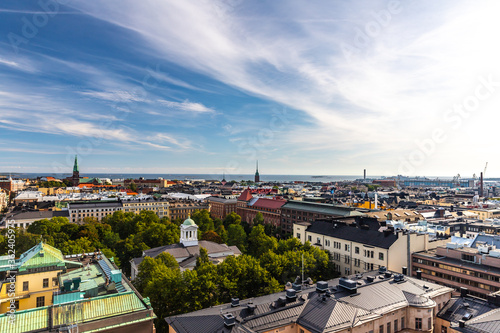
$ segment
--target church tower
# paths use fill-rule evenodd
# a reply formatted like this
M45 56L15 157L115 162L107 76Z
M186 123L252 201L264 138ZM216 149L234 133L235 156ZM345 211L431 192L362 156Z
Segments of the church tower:
M75 155L74 168L73 167L72 184L73 186L77 186L79 185L79 181L80 177L79 174L79 170L77 158L77 155Z
M198 235L197 233L198 227L195 223L191 218L187 218L184 222L180 227L180 233L181 231L180 239L180 243L186 247L193 246L197 246L198 244Z
M256 169L254 181L256 183L260 182L260 177L258 169L258 161L257 159L256 165Z

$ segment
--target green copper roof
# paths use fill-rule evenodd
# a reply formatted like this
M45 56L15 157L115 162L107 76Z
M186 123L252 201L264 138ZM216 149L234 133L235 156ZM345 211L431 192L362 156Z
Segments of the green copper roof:
M15 311L15 321L11 321L11 317L6 314L0 315L0 332L5 333L19 333L26 332L35 331L43 329L47 327L48 319L48 307L40 307L32 309L19 311Z
M4 271L18 269L19 272L23 272L29 269L44 267L56 266L62 269L65 267L80 267L81 263L65 260L60 250L42 242L41 242L36 245L25 252L17 259L16 258L13 268L8 261L8 256L4 256L0 257L0 271Z
M84 322L91 321L147 309L140 299L136 296L134 292L125 292L127 293L114 294L86 299L72 303L53 307L53 325L56 326L61 325L67 322Z
M75 155L75 160L74 165L73 172L79 172L78 162L77 159L77 155Z
M193 220L190 218L186 219L183 223L184 226L189 226L196 225L194 221L195 220Z

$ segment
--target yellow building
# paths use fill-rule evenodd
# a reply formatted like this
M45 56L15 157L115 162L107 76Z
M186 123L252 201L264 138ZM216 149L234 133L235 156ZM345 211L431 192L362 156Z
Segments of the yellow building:
M0 257L0 278L2 282L0 292L0 314L8 312L12 306L19 310L23 310L52 305L52 298L53 292L59 289L58 274L65 272L67 268L81 267L80 263L65 260L60 250L41 242L21 255L17 260L8 255Z
M496 218L500 218L500 209L481 209L477 208L479 209L469 209L468 212L470 212L474 214L477 214L478 218L482 220Z

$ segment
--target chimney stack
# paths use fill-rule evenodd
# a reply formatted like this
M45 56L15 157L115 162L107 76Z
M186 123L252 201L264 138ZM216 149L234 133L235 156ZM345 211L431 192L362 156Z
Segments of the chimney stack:
M481 172L480 175L480 196L483 196L484 198L483 187L483 172Z
M366 180L366 169L364 169L364 178L362 179Z
M407 275L407 268L408 267L404 266L402 268L402 273L403 275Z
M464 287L461 287L460 290L460 297L464 297L467 296L468 292L468 288Z
M416 272L416 275L417 279L421 280L422 278L422 272L419 268Z

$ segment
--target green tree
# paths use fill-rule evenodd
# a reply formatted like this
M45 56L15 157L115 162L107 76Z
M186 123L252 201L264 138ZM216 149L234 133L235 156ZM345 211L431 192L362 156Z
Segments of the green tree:
M241 252L245 253L246 251L247 237L245 231L241 225L237 224L230 224L228 228L228 240L227 244L231 246L237 246Z
M129 189L134 192L137 192L137 184L136 186L135 182L132 181L129 186Z
M217 229L216 231L219 236L221 239L222 243L227 243L228 239L228 233L225 228L224 225L220 225Z
M263 254L269 251L275 251L277 247L277 240L273 237L267 236L264 231L264 225L255 225L252 229L251 233L248 237L248 253L254 257L259 258Z
M203 210L199 210L193 213L191 217L195 222L198 225L199 229L202 233L211 230L215 230L214 223L212 219L208 210L204 209Z
M217 243L222 243L222 239L221 238L215 231L210 230L208 231L203 233L200 239Z
M234 224L241 224L241 216L240 216L234 212L229 213L231 214L226 215L226 216L223 221L223 223L226 229L228 229L229 225Z
M261 212L258 212L253 220L253 225L264 225L264 218Z

